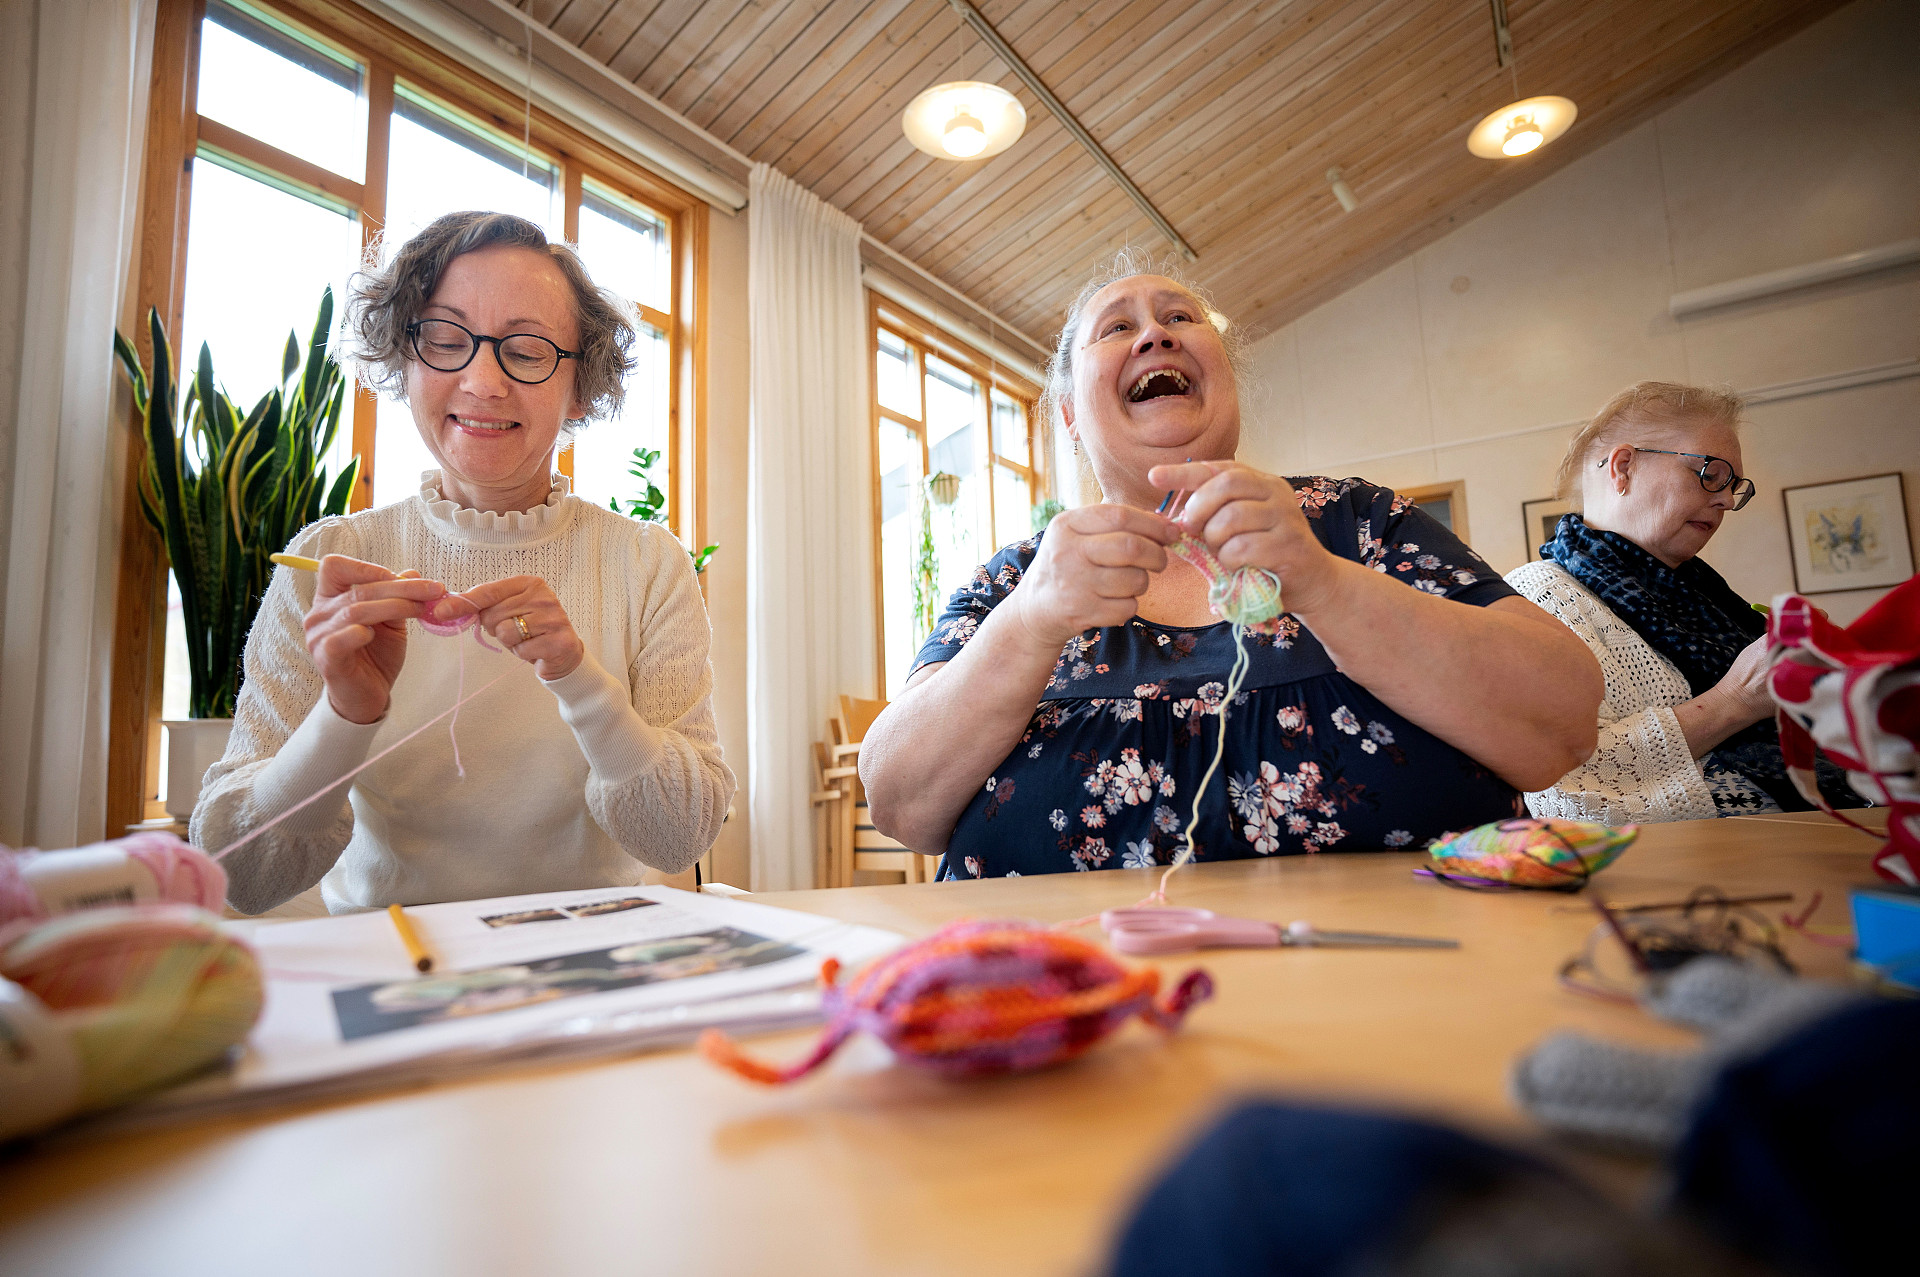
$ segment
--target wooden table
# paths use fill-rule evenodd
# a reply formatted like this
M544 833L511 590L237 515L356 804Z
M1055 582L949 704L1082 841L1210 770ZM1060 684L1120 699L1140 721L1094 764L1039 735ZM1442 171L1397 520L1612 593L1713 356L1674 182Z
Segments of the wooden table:
M1684 1046L1691 1036L1630 1008L1584 999L1558 988L1554 972L1593 926L1575 898L1544 894L1474 894L1412 879L1413 854L1335 854L1195 867L1176 880L1176 902L1276 920L1458 937L1461 951L1225 951L1163 959L1169 977L1199 962L1214 973L1219 991L1172 1041L1134 1025L1073 1066L1040 1075L958 1084L893 1066L877 1044L857 1039L820 1073L786 1090L752 1088L682 1049L592 1065L498 1074L402 1094L39 1150L0 1164L0 1272L23 1274L437 1274L441 1273L1066 1274L1089 1272L1137 1189L1211 1111L1238 1094L1273 1093L1395 1106L1515 1139L1535 1133L1508 1100L1504 1083L1512 1058L1554 1027L1575 1027L1618 1040ZM1669 899L1703 883L1733 892L1825 892L1815 923L1845 923L1847 886L1869 879L1869 840L1815 815L1654 826L1600 881L1613 901ZM758 897L770 903L922 934L957 916L1073 917L1137 900L1150 884L1146 872L1119 871L964 883L860 888ZM1808 972L1842 976L1845 955L1793 937L1788 949ZM812 1035L796 1032L753 1044L769 1055L795 1054Z

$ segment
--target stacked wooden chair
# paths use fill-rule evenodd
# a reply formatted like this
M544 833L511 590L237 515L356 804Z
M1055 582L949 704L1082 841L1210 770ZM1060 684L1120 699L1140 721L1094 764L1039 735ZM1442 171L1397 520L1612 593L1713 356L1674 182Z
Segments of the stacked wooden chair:
M859 752L867 730L888 702L840 696L840 714L829 719L829 741L814 744L817 782L812 798L815 825L816 881L822 887L853 886L855 871L898 872L909 883L932 880L939 858L919 855L873 827L864 790L858 774Z

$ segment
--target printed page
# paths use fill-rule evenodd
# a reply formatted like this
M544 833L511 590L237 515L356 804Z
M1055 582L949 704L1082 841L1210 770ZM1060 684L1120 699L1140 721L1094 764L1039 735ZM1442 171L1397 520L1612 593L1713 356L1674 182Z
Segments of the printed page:
M261 957L267 984L266 1007L230 1080L239 1089L278 1087L440 1055L483 1056L492 1050L522 1053L530 1041L616 1030L625 1019L698 1018L701 1006L810 984L828 954L855 968L901 943L899 935L812 915L663 887L634 887L555 893L416 907L405 911L436 964L429 975L416 973L389 917L384 912L244 927Z

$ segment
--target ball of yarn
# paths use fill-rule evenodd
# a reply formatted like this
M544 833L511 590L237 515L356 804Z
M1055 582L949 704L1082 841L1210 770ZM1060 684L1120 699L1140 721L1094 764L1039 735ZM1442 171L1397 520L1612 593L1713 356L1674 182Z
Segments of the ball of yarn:
M0 975L34 995L69 1039L79 1075L72 1112L83 1112L109 1106L207 1067L246 1037L263 1006L263 982L253 949L223 929L217 918L193 906L168 903L86 910L33 925L16 923L0 946Z
M1284 611L1281 582L1276 574L1265 568L1250 567L1228 570L1219 562L1205 542L1191 535L1183 535L1169 547L1171 552L1197 568L1209 582L1208 599L1210 611L1234 626L1251 627L1272 620Z
M1597 823L1558 819L1519 819L1491 822L1432 845L1430 874L1471 885L1496 885L1568 891L1580 890L1593 875L1613 862L1638 836L1637 824L1616 828Z
M1215 579L1209 587L1208 601L1212 611L1233 625L1251 627L1273 619L1284 611L1280 580L1275 574L1265 568L1247 567Z
M66 851L15 850L0 846L0 924L20 918L42 918L100 905L163 901L186 903L217 913L224 902L227 884L226 872L209 856L168 833L150 831Z
M1124 967L1097 944L1028 922L960 921L869 965L844 987L837 984L838 962L830 958L821 969L827 1027L813 1050L797 1063L781 1068L747 1057L718 1030L708 1030L699 1043L707 1059L750 1080L771 1084L791 1082L821 1065L853 1032L864 1029L882 1040L902 1062L947 1074L965 1076L1027 1071L1061 1063L1080 1055L1136 1014L1165 1033L1177 1030L1190 1006L1212 995L1212 979L1202 970L1189 971L1163 1003L1155 1004L1160 975L1155 969Z

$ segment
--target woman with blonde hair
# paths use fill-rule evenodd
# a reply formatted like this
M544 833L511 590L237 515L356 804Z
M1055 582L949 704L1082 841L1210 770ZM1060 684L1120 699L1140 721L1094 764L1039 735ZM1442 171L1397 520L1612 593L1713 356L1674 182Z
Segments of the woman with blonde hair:
M1742 456L1737 431L1744 405L1733 392L1644 380L1616 394L1574 437L1559 469L1559 495L1579 500L1580 512L1562 516L1552 541L1540 547L1543 558L1507 573L1507 581L1578 634L1599 661L1606 680L1597 750L1552 787L1526 795L1531 813L1621 824L1808 808L1786 775L1766 681L1765 618L1697 556L1730 513L1740 511L1754 495L1754 484L1740 475ZM1863 806L1837 767L1820 759L1821 790L1835 806Z
M1355 478L1278 478L1237 462L1242 413L1232 348L1195 287L1125 253L1073 303L1050 370L1049 404L1092 468L1104 500L1059 514L1040 536L1005 547L952 596L903 692L867 732L860 762L875 825L922 853L946 852L946 877L980 877L1167 864L1191 833L1204 861L1317 851L1416 846L1440 833L1515 814L1519 790L1549 783L1591 749L1600 674L1583 647L1435 521L1389 490ZM1285 612L1249 630L1250 670L1237 699L1224 696L1236 649L1233 629L1209 611L1207 577L1167 548L1184 534L1204 542L1227 569L1263 568L1281 581ZM1224 759L1190 832L1194 800L1224 733Z

